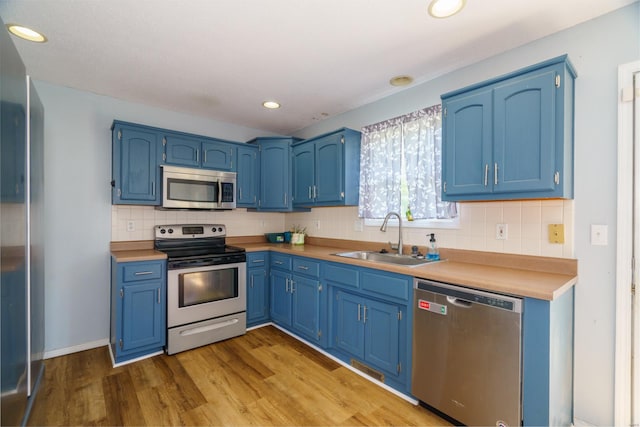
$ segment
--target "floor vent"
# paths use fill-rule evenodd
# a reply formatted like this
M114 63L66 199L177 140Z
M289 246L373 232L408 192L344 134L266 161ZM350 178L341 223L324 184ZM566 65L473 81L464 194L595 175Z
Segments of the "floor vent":
M355 359L351 359L351 366L355 368L369 376L383 383L384 383L384 374L370 367Z

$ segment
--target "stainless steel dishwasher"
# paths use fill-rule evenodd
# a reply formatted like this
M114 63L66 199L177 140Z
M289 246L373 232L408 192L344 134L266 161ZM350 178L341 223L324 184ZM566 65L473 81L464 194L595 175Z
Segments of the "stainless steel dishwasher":
M521 331L522 299L421 279L414 279L414 302L412 376L412 394L422 402L466 425L485 426L520 426L522 421L521 400Z

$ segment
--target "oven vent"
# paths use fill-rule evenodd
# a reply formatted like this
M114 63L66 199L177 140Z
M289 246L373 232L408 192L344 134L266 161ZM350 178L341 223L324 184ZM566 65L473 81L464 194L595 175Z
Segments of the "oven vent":
M351 366L355 368L369 376L383 383L384 383L384 374L374 369L355 359L351 359Z

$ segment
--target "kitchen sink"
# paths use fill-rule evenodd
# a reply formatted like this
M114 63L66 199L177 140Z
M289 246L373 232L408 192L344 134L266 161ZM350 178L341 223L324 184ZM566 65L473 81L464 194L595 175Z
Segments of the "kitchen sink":
M332 255L348 258L377 262L400 265L411 267L427 264L435 261L436 260L421 259L415 258L409 255L402 255L386 253L382 253L373 251L353 251L347 252L336 253Z

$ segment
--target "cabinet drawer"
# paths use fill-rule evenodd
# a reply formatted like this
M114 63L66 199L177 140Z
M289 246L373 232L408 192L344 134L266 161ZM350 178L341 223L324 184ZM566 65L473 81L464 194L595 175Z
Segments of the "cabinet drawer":
M297 273L306 275L314 277L319 277L320 266L319 262L312 261L308 259L302 258L293 258L293 271L297 272Z
M256 252L254 253L247 253L246 258L247 268L263 267L267 267L268 259L268 253L264 252Z
M356 288L358 287L359 279L358 271L356 268L333 264L326 264L324 271L324 276L327 280Z
M287 270L291 270L291 256L277 253L271 253L271 260L270 264L272 268L275 268Z
M376 272L369 270L361 272L362 278L362 284L361 289L404 300L408 300L411 286L411 281L407 278L401 276Z
M161 278L163 274L163 262L136 262L132 263L127 263L123 265L123 273L122 277L124 282L140 281L144 280L157 279Z

